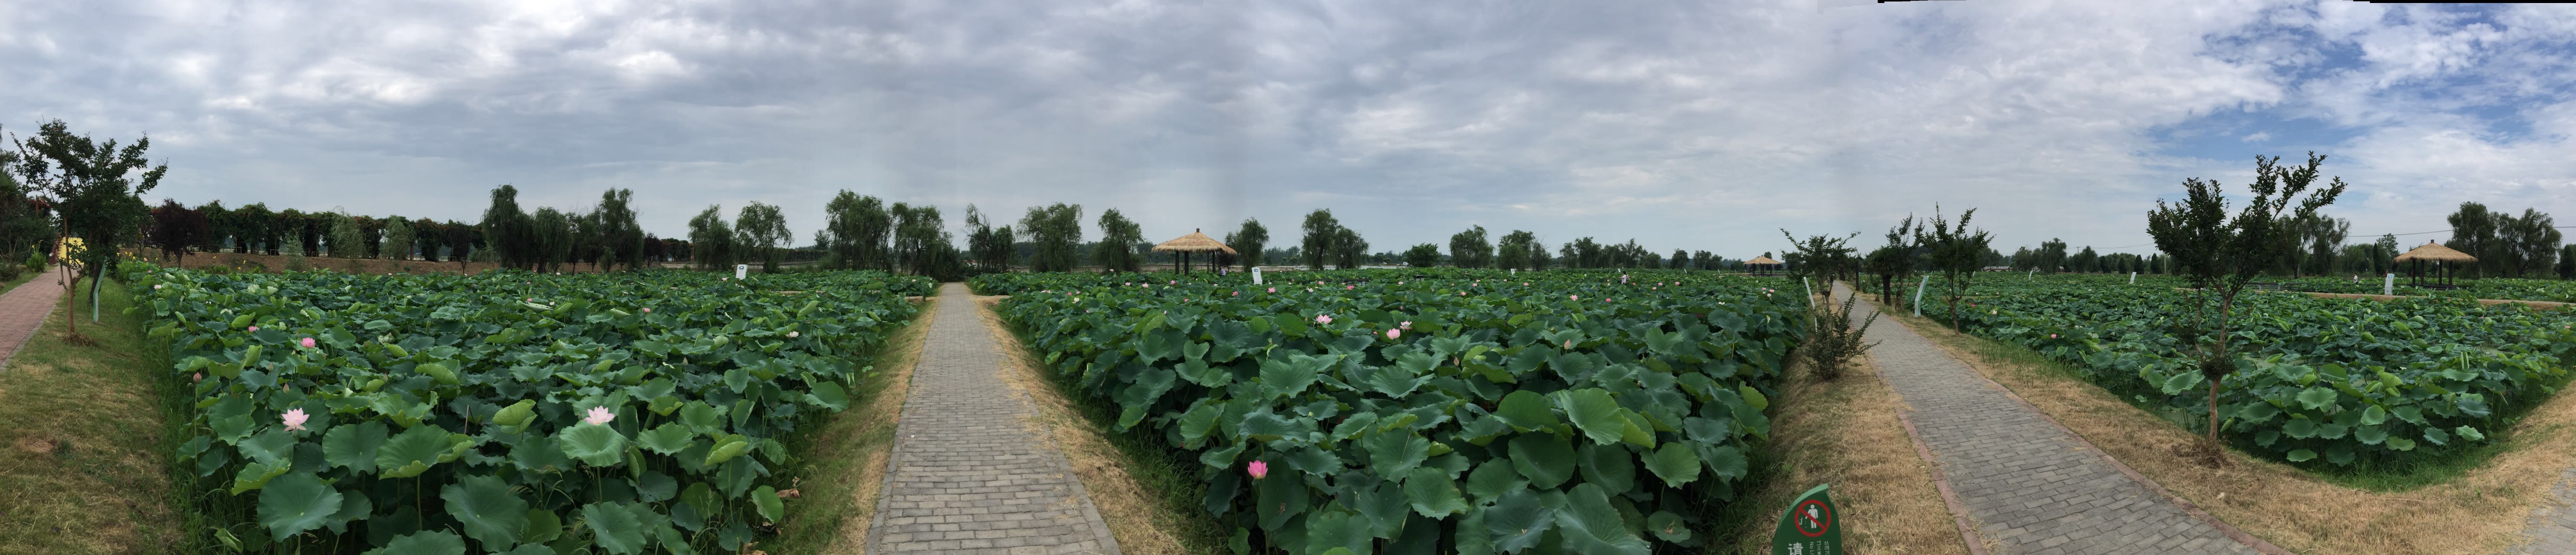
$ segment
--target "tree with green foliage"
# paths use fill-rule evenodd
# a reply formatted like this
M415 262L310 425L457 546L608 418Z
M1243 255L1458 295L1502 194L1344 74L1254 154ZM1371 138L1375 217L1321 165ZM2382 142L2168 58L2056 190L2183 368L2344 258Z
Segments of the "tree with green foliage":
M1048 206L1029 208L1020 222L1020 228L1028 234L1033 250L1029 261L1032 272L1061 272L1073 270L1080 262L1079 246L1082 242L1081 205L1056 203Z
M1403 255L1407 266L1417 268L1432 267L1438 265L1442 256L1438 246L1430 243L1422 243L1409 248Z
M598 228L605 258L624 265L631 270L642 269L646 261L644 255L644 234L632 205L632 189L611 188L604 192L600 202L591 213L598 223Z
M924 269L931 267L933 262L948 263L931 258L940 254L942 249L955 251L945 227L944 218L935 206L898 203L891 206L889 213L895 220L892 252L898 261L917 275L932 275Z
M793 240L792 232L788 229L783 214L777 206L753 201L739 211L735 220L733 245L743 258L761 261L763 273L775 273L784 261L784 247Z
M690 237L695 265L697 269L720 271L727 270L737 263L739 256L732 227L722 215L720 205L711 205L689 221Z
M384 258L394 260L409 260L415 247L417 234L412 228L408 218L393 217L388 219L382 232L384 239L379 251Z
M1249 271L1263 262L1265 246L1269 238L1266 228L1254 218L1246 218L1235 232L1227 234L1224 240L1228 247L1235 248L1238 254L1237 261L1245 271Z
M150 208L140 197L154 188L168 172L167 164L152 166L145 156L150 146L148 135L120 148L117 140L98 142L85 135L73 135L63 121L55 120L41 125L36 135L17 142L16 178L26 186L52 194L65 236L81 237L84 249L78 254L92 281L93 322L97 319L98 289L123 249L140 241Z
M1921 247L1930 268L1940 273L1945 289L1945 299L1949 305L1949 318L1952 328L1957 328L1959 306L1975 274L1983 265L1985 254L1990 252L1991 234L1981 229L1970 233L1969 228L1975 209L1965 211L1955 225L1944 219L1936 203L1935 214L1928 225L1918 225L1915 230L1915 243ZM2064 243L2058 242L2061 253Z
M359 222L344 211L335 211L324 214L330 223L329 244L329 255L334 258L355 259L366 258L370 248L360 227Z
M1450 255L1453 265L1460 268L1485 268L1493 263L1494 249L1487 239L1487 234L1483 226L1474 226L1469 229L1453 235L1450 240Z
M203 238L202 252L220 252L226 248L227 242L235 236L231 210L225 207L220 200L212 200L192 208L204 218L207 225L207 232ZM7 251L7 248L0 248L0 251ZM8 209L0 206L0 210Z
M825 206L827 221L824 229L829 232L830 241L823 246L832 254L834 267L845 269L890 269L891 265L886 251L893 225L893 218L886 210L883 202L876 197L859 195L847 190L841 190Z
M2446 221L2453 227L2450 240L2444 242L2445 246L2470 255L2479 259L2470 267L2476 271L2478 277L2486 277L2488 268L2501 267L2498 263L2502 257L2496 248L2499 244L2497 215L2489 210L2485 205L2475 202L2463 202L2456 211L2446 217Z
M502 267L534 270L538 252L535 233L528 214L521 209L516 200L518 191L513 185L505 184L491 190L489 204L480 225L486 246L498 259Z
M1335 254L1336 266L1340 268L1361 268L1367 261L1369 244L1353 229L1346 227L1340 227L1333 238L1332 245Z
M2256 156L2257 176L2249 188L2255 197L2231 219L2220 183L2193 178L2185 180L2187 199L2176 205L2160 200L2148 217L2148 230L2158 249L2174 259L2178 270L2194 288L2195 305L2189 320L2177 320L2172 326L2178 339L2195 346L2199 375L2208 382L2209 440L2215 447L2219 425L2217 391L2224 378L2238 367L2232 336L2236 300L2250 281L2289 253L2278 236L2297 233L2282 223L2313 216L2319 208L2331 204L2347 187L2338 177L2293 205L2292 200L2316 182L2324 156L2311 153L2304 167L2277 166L2278 157ZM2214 316L2210 311L2212 301L2217 305Z
M2499 252L2504 254L2505 270L2515 277L2529 277L2545 275L2551 268L2563 241L2563 233L2555 227L2553 217L2528 207L2519 217L2499 217L2498 234Z
M578 215L567 214L552 207L540 207L528 218L531 241L528 245L530 252L527 262L535 272L560 272L561 265L570 259L575 241L573 218Z
M1339 252L1335 247L1334 241L1339 237L1342 230L1340 223L1327 209L1318 209L1306 215L1301 225L1303 236L1300 245L1305 255L1307 265L1310 270L1319 270Z
M1498 242L1496 262L1498 269L1536 269L1535 257L1544 256L1543 247L1538 246L1534 234L1520 230L1515 230L1502 236Z
M12 263L24 259L53 235L54 231L47 218L31 204L30 197L43 191L39 188L20 183L15 176L17 163L21 155L17 151L0 150L0 261Z
M1892 307L1897 306L1901 295L1896 294L1897 284L1908 280L1918 264L1919 244L1915 242L1916 222L1913 215L1909 214L1885 234L1885 244L1864 257L1862 264L1867 272L1878 277L1878 289L1882 303Z
M980 271L989 272L1009 272L1013 264L1013 258L1016 253L1014 231L1007 225L996 227L975 205L969 204L965 220L969 232L968 249Z
M1139 272L1140 259L1135 252L1135 245L1143 241L1140 226L1125 217L1115 207L1103 211L1097 220L1103 234L1102 240L1096 245L1093 259L1107 272Z

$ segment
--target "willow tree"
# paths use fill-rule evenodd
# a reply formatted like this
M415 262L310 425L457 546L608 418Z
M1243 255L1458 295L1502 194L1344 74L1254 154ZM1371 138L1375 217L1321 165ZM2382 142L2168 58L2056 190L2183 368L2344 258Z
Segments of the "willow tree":
M1318 209L1306 215L1301 225L1303 236L1301 242L1302 251L1310 270L1320 270L1336 255L1335 242L1340 236L1342 228L1337 219L1326 209Z
M734 246L740 250L740 255L761 261L763 273L775 273L783 262L783 247L794 238L787 227L783 214L777 206L754 201L746 205L738 212L734 225Z
M1056 203L1048 206L1029 208L1020 222L1020 229L1027 234L1034 248L1029 263L1033 272L1057 272L1072 271L1080 262L1079 246L1082 239L1081 206L1077 204Z
M702 270L723 270L735 264L740 255L735 247L732 226L723 218L720 205L711 205L689 221L689 238L695 266Z
M1491 265L1494 257L1493 247L1488 241L1488 234L1482 226L1474 226L1467 230L1454 234L1449 241L1450 257L1453 265L1460 268L1483 268Z
M2316 182L2324 156L2311 152L2305 166L2287 167L2277 165L2278 157L2256 156L2256 180L2248 187L2255 197L2232 217L2219 183L2195 178L2185 179L2186 197L2179 205L2160 200L2148 216L2148 231L2158 249L2173 258L2178 272L2194 287L2192 318L2174 325L2179 339L2193 346L2199 376L2207 381L2209 419L2208 438L2215 447L2219 428L2217 394L2224 378L2238 367L2231 344L2236 300L2253 278L2280 261L2298 246L2279 239L2299 232L2286 223L2312 218L2318 209L2332 203L2347 187L2338 177L2294 204L2291 200Z
M1094 258L1106 272L1139 271L1139 260L1135 253L1135 245L1143 241L1140 226L1125 217L1115 207L1103 211L1097 220L1104 236L1095 247Z
M1237 260L1247 272L1262 263L1264 249L1269 238L1267 229L1254 218L1246 218L1240 225L1238 230L1226 235L1224 242L1239 253Z

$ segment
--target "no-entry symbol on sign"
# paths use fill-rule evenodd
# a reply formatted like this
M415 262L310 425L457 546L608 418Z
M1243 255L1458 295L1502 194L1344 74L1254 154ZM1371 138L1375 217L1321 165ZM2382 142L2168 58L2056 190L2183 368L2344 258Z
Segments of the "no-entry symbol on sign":
M1829 485L1819 485L1798 496L1782 514L1773 538L1771 553L1775 555L1840 555L1842 551L1838 513L1828 493Z

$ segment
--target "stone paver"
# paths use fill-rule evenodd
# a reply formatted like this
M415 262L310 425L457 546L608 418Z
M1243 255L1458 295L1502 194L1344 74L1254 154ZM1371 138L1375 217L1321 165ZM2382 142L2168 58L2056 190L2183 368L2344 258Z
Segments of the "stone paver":
M2258 552L2193 516L2119 470L2045 417L2023 405L1921 336L1897 322L1882 320L1868 329L1867 338L1880 343L1870 350L1884 377L1912 411L1911 418L1983 537L2001 544L1998 553L2044 555L2157 554L2210 553L2253 554ZM1853 309L1855 322L1875 310L1865 302ZM1837 285L1836 293L1847 296L1850 290Z
M61 304L64 291L60 280L63 273L61 269L50 269L48 274L35 277L0 296L0 370L4 370L21 346L33 337L53 309Z
M1003 355L963 284L943 286L898 426L898 438L869 540L868 553L1041 554L1117 554L1119 549L1063 456L1030 422L1033 405L1002 381Z
M2570 468L2563 472L2553 491L2551 500L2535 511L2525 532L2533 542L2509 552L2519 554L2563 554L2576 553L2576 468Z

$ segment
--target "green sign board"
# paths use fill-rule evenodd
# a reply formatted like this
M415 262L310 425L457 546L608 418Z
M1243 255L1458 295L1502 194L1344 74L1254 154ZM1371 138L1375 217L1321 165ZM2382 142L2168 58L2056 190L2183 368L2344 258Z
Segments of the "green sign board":
M1772 542L1771 555L1843 555L1840 515L1828 492L1829 485L1819 485L1798 496L1780 518Z

